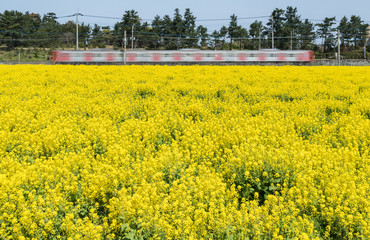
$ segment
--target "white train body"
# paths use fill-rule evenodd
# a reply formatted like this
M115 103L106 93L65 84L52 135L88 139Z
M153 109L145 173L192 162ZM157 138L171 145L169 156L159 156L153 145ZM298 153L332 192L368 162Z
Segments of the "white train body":
M152 51L128 51L125 53L122 51L53 51L52 58L55 63L136 63L183 63L210 62L208 63L237 62L312 62L314 57L313 52L305 50L256 50L234 51L212 51L192 50Z

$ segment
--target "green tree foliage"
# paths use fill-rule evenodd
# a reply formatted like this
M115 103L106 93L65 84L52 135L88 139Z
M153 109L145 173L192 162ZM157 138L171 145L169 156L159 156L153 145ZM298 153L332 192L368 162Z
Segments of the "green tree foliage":
M365 43L366 39L366 27L369 25L364 23L360 16L358 16L352 15L350 19L349 19L345 16L342 18L337 28L340 32L341 37L342 47L345 51L348 50L357 50L363 47Z
M35 41L32 38L33 35L37 30L40 24L40 15L36 14L29 14L27 11L24 15L22 12L11 10L13 11L9 11L5 10L4 13L0 14L0 36L1 42L6 44L9 49L22 45L22 41L24 41L28 38L31 41Z
M201 25L197 27L196 18L190 9L186 8L184 12L177 8L173 11L173 15L155 16L151 23L143 22L137 11L132 9L124 12L120 21L115 24L113 29L96 24L92 27L83 23L79 23L79 47L84 48L103 48L110 44L117 48L122 48L124 32L127 31L127 48L166 49L196 48L220 50L272 48L272 31L274 35L274 47L280 49L310 49L315 51L320 49L324 53L332 53L336 44L337 30L340 30L342 47L343 52L363 49L366 41L366 27L369 25L364 23L360 16L353 15L348 18L344 16L337 25L335 18L326 18L321 22L314 24L309 20L301 18L296 7L289 6L285 9L275 8L266 22L257 20L246 27L238 23L238 18L235 14L231 15L228 25L209 33L207 28ZM36 13L13 11L7 10L0 14L0 45L5 46L9 49L26 47L59 48L74 48L76 41L76 24L73 20L61 23L55 13L47 13L41 17ZM131 40L132 32L134 37L133 45Z
M230 20L228 28L228 36L230 39L230 50L231 50L233 46L233 42L237 42L237 47L238 45L240 50L241 49L243 42L245 45L245 40L247 39L248 35L248 31L240 25L238 25L237 18L238 17L234 14L230 16Z
M251 48L255 50L258 49L259 49L260 41L261 41L265 38L266 35L264 34L265 32L265 28L263 25L262 21L255 20L252 24L250 24L249 30L249 34L251 38L252 42ZM262 46L262 42L261 43L261 48Z
M240 36L240 27L237 22L237 16L234 14L230 16L230 20L228 28L228 36L230 39L230 50L232 49L233 41L233 39L241 37Z
M176 8L172 19L169 15L166 15L161 18L157 14L151 24L151 38L153 42L151 45L154 49L160 48L171 49L188 48L192 48L197 47L198 39L198 34L195 22L196 18L190 10L191 9L186 8L183 16L180 11L180 10Z
M102 36L103 34L104 44L107 45L113 45L115 41L114 42L114 37L113 32L110 28L109 26L103 26L102 28L101 26Z
M216 50L216 49L223 50L225 49L226 38L228 33L228 29L226 26L222 26L220 30L214 30L212 34L210 36L212 39L211 43L212 45L211 47Z
M184 26L184 32L185 38L183 42L183 47L188 48L193 48L197 46L197 41L196 34L197 36L196 27L196 22L195 24L196 18L190 10L189 8L185 9L185 10L183 22Z
M365 49L366 49L365 43L366 44L370 43L369 42L365 42L368 40L365 40L370 38L370 30L368 28L370 25L370 24L365 23L364 25L363 23L360 29L360 35L362 38L360 43L362 48L363 45Z
M314 28L314 24L307 19L304 20L299 28L297 35L296 34L297 39L297 43L298 47L296 48L301 49L314 50L315 46L316 33L315 32Z
M172 33L173 35L169 45L171 45L173 49L178 49L182 47L183 43L183 38L185 38L185 28L184 23L182 17L178 8L176 8L174 14L174 16L172 22Z
M325 53L331 49L332 49L335 44L335 40L334 38L333 31L336 29L332 26L335 24L335 17L330 18L326 17L323 21L322 23L319 23L315 25L318 27L317 32L318 36L322 39L322 51Z
M41 39L40 46L43 47L52 47L57 46L61 44L60 39L59 33L61 30L61 24L56 20L57 18L55 13L50 12L46 14L42 17L39 29L37 30L39 38Z
M129 47L133 48L134 47L143 47L142 44L145 40L146 35L142 33L146 33L148 31L149 31L147 23L141 23L141 19L139 16L137 11L133 10L127 10L124 14L121 21L115 24L114 29L114 33L116 40L116 46L122 46L123 44L124 32L126 31L128 39L127 43ZM132 33L134 33L134 37L132 37Z
M163 30L162 35L163 33L164 38L163 39L163 45L168 49L175 49L176 47L176 45L174 43L173 38L176 38L175 34L173 32L172 23L173 23L171 18L169 15L165 15L162 20Z
M296 12L298 12L297 8L294 8L290 6L288 6L284 14L284 19L283 34L282 34L284 38L282 39L283 45L284 43L283 49L287 49L291 48L292 49L294 48L293 44L297 45L297 41L294 41L294 44L293 41L293 36L295 40L296 36L300 34L300 31L302 27L302 23L301 16Z
M363 25L363 21L362 21L360 16L358 16L352 15L349 22L349 30L350 36L353 42L354 48L356 50L359 45L360 41L363 37L363 35L361 33L361 32Z
M34 45L38 45L40 37L38 36L37 35L38 29L40 28L41 22L41 18L39 14L26 12L21 20L21 28L23 32L22 34L22 38L29 39L27 46Z
M211 41L211 48L215 50L219 47L217 46L220 46L221 41L220 39L220 35L218 31L216 30L214 30L210 36L212 40Z
M197 32L198 37L200 40L200 45L201 47L206 48L208 45L208 40L209 36L207 32L207 28L201 25L199 25L196 30Z
M151 30L150 28L151 35L150 40L151 38L150 48L153 49L157 49L162 46L162 38L163 28L162 21L159 15L155 15L154 19L151 24Z
M226 41L226 38L228 30L226 26L222 26L220 30L219 31L220 37L222 40L222 48L220 49L224 50Z
M68 21L68 22L62 25L61 24L62 40L65 46L72 47L76 44L76 23L72 21ZM82 47L86 48L89 38L91 29L90 25L86 25L83 23L78 25L79 39L78 37L79 42L79 46Z
M269 39L267 48L272 46L272 30L274 34L274 47L280 49L303 49L301 48L309 49L313 49L315 44L316 35L314 29L315 28L314 24L307 19L303 21L300 16L296 7L288 6L285 10L277 8L272 11L271 17L268 21L265 28L263 33ZM256 33L256 26L251 26L251 31L254 36Z
M173 19L172 23L173 33L180 36L185 32L185 27L183 23L182 14L181 16L180 11L177 7L175 10Z
M277 8L275 9L274 9L271 15L271 17L267 23L267 26L269 26L269 38L273 39L272 38L272 30L274 33L274 47L280 49L284 49L284 45L286 44L286 37L284 32L286 19L285 16L285 11L282 9Z
M239 50L243 49L248 43L248 37L249 39L248 31L247 29L240 26L239 31Z
M105 48L104 35L102 30L101 27L96 24L95 24L93 28L92 27L91 35L90 46L96 48L96 47L101 48Z
M61 26L62 37L63 44L69 47L72 47L76 40L76 26L75 22L71 21L69 21L67 22Z
M337 28L340 32L341 36L341 44L343 49L349 49L350 45L351 34L350 31L350 27L348 19L345 15L341 20Z

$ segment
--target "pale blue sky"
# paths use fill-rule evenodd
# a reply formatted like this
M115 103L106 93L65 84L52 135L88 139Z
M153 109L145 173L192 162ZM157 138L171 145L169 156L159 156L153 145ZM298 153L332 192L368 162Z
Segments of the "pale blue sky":
M94 15L116 17L122 17L125 10L134 9L139 12L141 19L153 19L156 14L162 16L166 14L172 16L175 8L179 8L183 14L185 8L190 8L193 13L198 19L228 19L232 14L236 14L239 18L263 16L270 15L274 8L281 8L286 9L287 6L297 7L299 13L303 19L307 18L312 19L321 19L335 16L339 21L343 16L360 15L363 20L370 21L370 0L296 0L231 0L227 1L223 0L134 0L130 1L116 0L46 0L0 0L0 12L7 10L13 10L35 12L42 14L49 12L54 12L59 16L63 16L72 14L78 11L86 15ZM107 25L112 26L119 20L84 17L80 17L80 20L90 24ZM222 21L198 21L197 25L201 24L207 27L211 31L220 27L228 24L228 20ZM247 28L255 19L240 19L238 23ZM65 18L59 20L62 22L68 20L74 20L74 18ZM267 20L262 18L258 19L264 22Z

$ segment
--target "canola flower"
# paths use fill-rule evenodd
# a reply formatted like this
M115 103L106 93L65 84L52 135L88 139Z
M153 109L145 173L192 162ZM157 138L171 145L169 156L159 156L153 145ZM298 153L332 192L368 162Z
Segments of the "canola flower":
M370 67L237 67L193 66L187 67L147 66L0 66L0 239L370 239L370 187Z

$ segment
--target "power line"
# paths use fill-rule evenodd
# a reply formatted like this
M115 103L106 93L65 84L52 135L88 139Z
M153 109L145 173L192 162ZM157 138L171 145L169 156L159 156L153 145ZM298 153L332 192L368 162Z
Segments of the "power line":
M82 14L82 16L96 18L113 19L120 20L123 19L119 17L103 16L94 15ZM230 18L222 18L218 19L195 19L195 21L223 21L230 20ZM271 16L255 16L253 17L238 17L238 20L252 19L267 18ZM59 18L73 17L75 15L65 15L67 16L56 17ZM147 21L152 21L156 19L142 19L140 20Z
M158 33L146 31L135 31L139 34L148 35L154 35L162 37L172 38L176 38L197 39L202 37L195 37L198 35L187 35L172 33ZM0 32L11 33L20 33L30 35L53 35L53 34L57 35L61 35L63 37L64 32L47 32L49 33L41 32L31 32L27 33L27 32L7 30L0 31ZM33 41L39 40L38 41L50 39L60 39L58 38L30 38L26 39L26 38L22 39L18 38L13 41L24 41L28 40ZM95 18L120 19L122 18L112 17L80 14L80 16L91 17ZM238 20L248 19L269 18L271 16L256 16L254 17L246 17L238 18ZM196 21L221 21L228 20L230 19L200 19ZM179 26L173 25L156 25L159 27L177 27ZM76 14L70 15L56 17L59 18L74 17L75 15ZM120 24L121 27L132 27L133 25ZM114 35L120 32L114 31L109 32ZM289 37L279 36L274 38L291 38ZM11 39L5 38L7 39L2 39L2 41L11 41ZM308 20L315 21L322 21L324 20L312 19ZM90 33L83 33L84 37L88 36ZM357 39L360 40L362 39Z
M52 40L60 40L60 38L40 38L36 39L28 38L10 39L4 38L0 38L0 41L15 42L20 42L33 41L37 41Z
M17 33L29 35L34 35L32 34L39 35L57 35L64 34L64 32L25 32L21 31L7 30L1 30L0 33Z
M55 17L58 18L56 19L61 18L74 17L74 15L67 15L65 16L61 16L57 17L59 16Z
M96 18L109 19L118 20L122 20L122 18L118 17L105 16L82 14L82 16L87 17ZM229 18L213 18L215 19L209 18L211 19L195 19L196 22L203 22L222 21L228 21L231 19ZM238 20L245 20L256 19L269 18L272 16L255 16L253 17L238 17ZM307 18L307 20L317 22L321 22L325 20L323 19L313 19ZM64 18L73 17L76 15L67 15L65 16L59 16L55 18ZM152 21L156 19L142 19L140 20L147 21ZM339 20L334 20L332 21L338 23L341 21ZM370 22L370 21L366 20L361 21L365 23Z
M322 22L326 19L308 19L306 20L313 21L317 21ZM342 21L340 20L332 20L332 22L340 23ZM365 23L370 22L370 21L366 20L360 20Z
M120 20L123 18L113 17L102 16L88 15L83 15L81 16L88 17L97 18L112 19L116 19Z
M2 30L0 33L18 33L26 35L33 36L37 35L46 36L50 35L52 36L59 35L60 37L64 37L62 36L67 32L51 32L47 33L43 32L28 32L9 30ZM162 33L146 31L142 31L138 30L140 31L136 31L136 33L143 34L152 35L156 35L166 37L164 36L171 37L194 37L194 35L188 35L172 33ZM92 34L84 32L80 34L84 37L85 37ZM114 34L118 34L121 32L115 31L111 31L109 33ZM131 25L120 25L127 28L133 26ZM274 38L279 38L283 36L277 36ZM39 39L44 39L42 38L36 38ZM165 26L169 26L167 25L162 25ZM288 38L289 37L290 39L290 36L286 37ZM284 35L283 38L285 38Z
M122 20L122 18L109 16L93 15L86 14L81 14L81 16L85 17L98 18L105 19ZM229 18L217 18L213 19L209 18L211 19L195 19L196 22L203 22L222 21L228 21L231 19ZM272 16L254 16L252 17L239 17L238 20L243 20L258 19L269 18ZM180 26L172 25L157 25L157 27L174 27L178 28ZM315 21L321 22L325 20L320 19L308 19L306 20L313 21L317 22ZM56 17L59 18L63 18L72 17L76 15L65 15L67 16ZM134 25L125 25L119 24L123 27L131 27ZM139 20L148 21L152 21L155 19L141 19ZM333 22L337 23L341 22L338 20L333 20ZM362 21L365 22L370 22L368 21Z
M242 17L238 18L240 17L236 18L239 20L252 19L267 18L271 16L257 16L255 17ZM194 21L228 21L231 19L229 18L225 19L197 19Z
M37 41L54 40L59 40L64 41L67 39L55 38L24 38L14 39L0 38L0 41L17 42ZM222 41L223 39L222 38L218 39L209 36L207 37L197 37L191 36L193 37L182 38L182 40L188 40L193 39L195 40L201 38L201 39L210 40L217 40ZM312 40L317 39L314 37L294 37L295 40ZM259 38L258 37L255 37L251 38L233 38L233 40L259 40ZM178 36L174 36L168 35L165 34L160 36L169 39L179 39L179 37ZM280 36L274 38L278 39L291 39L291 36ZM353 42L357 41L366 40L365 38L360 38L356 40L347 40L347 42ZM145 36L148 37L155 37L152 35L157 35L154 33L146 33L150 36ZM267 38L263 38L263 40L270 40ZM331 39L335 39L334 37ZM141 32L144 33L146 32ZM184 37L186 36L181 36Z

